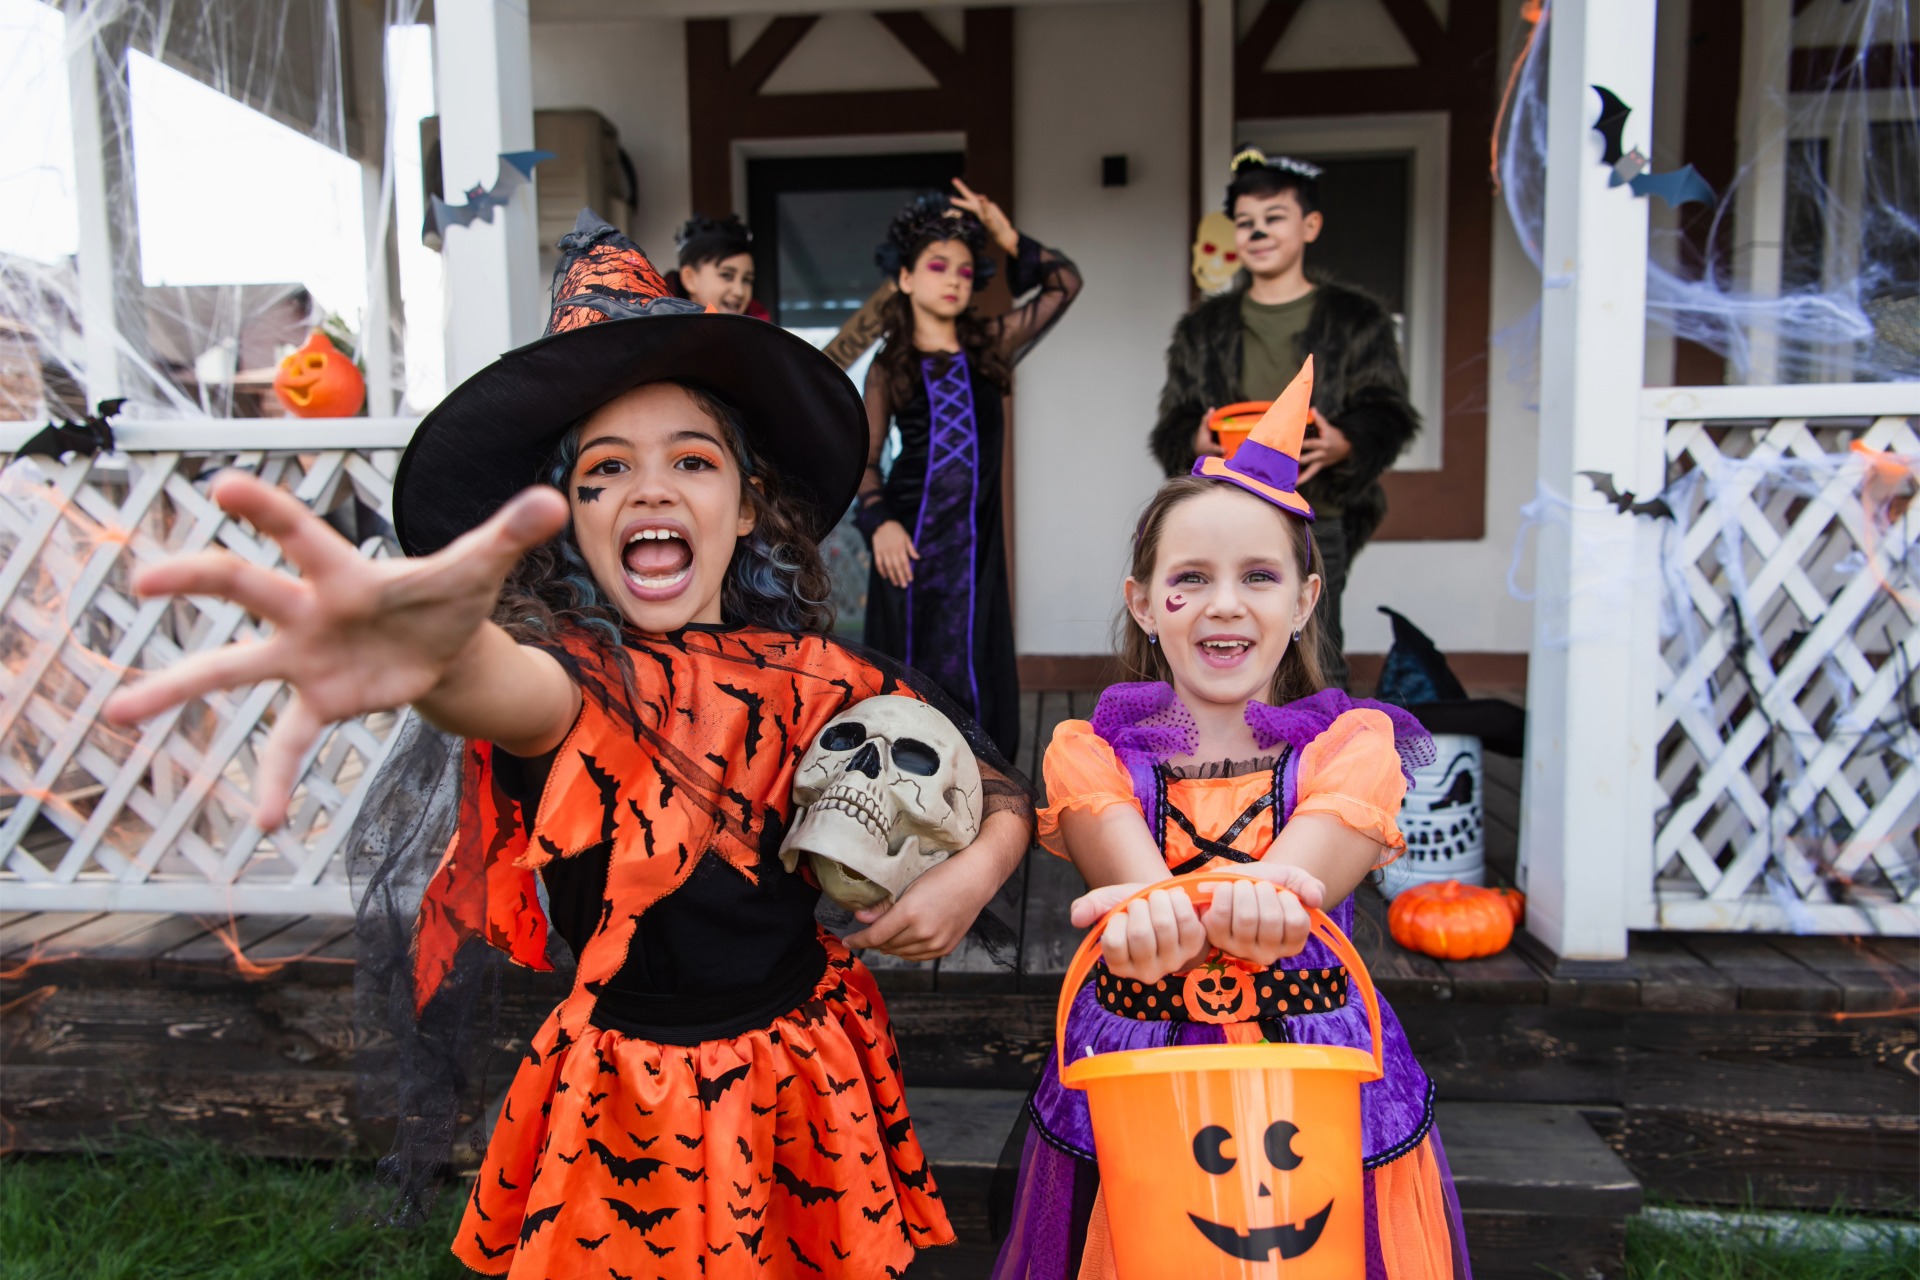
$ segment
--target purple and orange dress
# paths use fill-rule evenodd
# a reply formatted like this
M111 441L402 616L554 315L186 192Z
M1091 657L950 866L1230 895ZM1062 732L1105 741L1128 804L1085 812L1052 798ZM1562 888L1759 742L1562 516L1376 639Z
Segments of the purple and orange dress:
M1408 712L1329 690L1278 708L1252 702L1246 713L1260 756L1199 766L1169 763L1192 755L1194 724L1169 684L1114 685L1105 692L1091 721L1065 721L1056 731L1043 762L1049 804L1038 817L1041 844L1064 857L1059 821L1064 813L1127 806L1142 814L1174 876L1258 861L1285 823L1302 814L1325 814L1380 842L1395 857L1405 844L1394 820L1407 785L1406 770L1432 760L1432 741ZM1458 1206L1433 1115L1434 1087L1416 1061L1396 1016L1380 1000L1385 1078L1361 1085L1363 1156L1366 1173L1367 1280L1471 1280ZM1147 984L1116 978L1101 965L1075 999L1067 1025L1071 1042L1094 1053L1247 1040L1370 1047L1362 1000L1348 1000L1347 971L1325 945L1310 939L1305 950L1251 976L1258 995L1256 1018L1228 1024L1176 997L1186 987L1184 974ZM1085 1094L1062 1086L1050 1054L1030 1103L1011 1227L994 1272L995 1280L1067 1280L1114 1275ZM1328 913L1343 931L1351 932L1354 909L1350 897Z

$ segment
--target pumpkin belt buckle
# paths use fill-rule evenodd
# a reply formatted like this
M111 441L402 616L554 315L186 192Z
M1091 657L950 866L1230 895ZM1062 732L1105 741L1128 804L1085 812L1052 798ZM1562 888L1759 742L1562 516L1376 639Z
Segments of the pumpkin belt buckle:
M1256 970L1214 948L1203 962L1186 973L1182 989L1183 1005L1187 1021L1196 1023L1227 1024L1255 1020L1259 1013L1254 980Z

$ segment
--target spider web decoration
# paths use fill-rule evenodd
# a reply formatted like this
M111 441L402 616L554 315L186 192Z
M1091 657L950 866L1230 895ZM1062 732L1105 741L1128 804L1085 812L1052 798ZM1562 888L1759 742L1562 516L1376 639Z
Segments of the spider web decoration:
M126 451L59 464L41 458L15 458L0 475L0 887L12 905L54 910L261 911L347 915L351 907L340 844L366 787L398 731L399 717L390 713L334 724L304 763L287 826L265 835L251 821L256 756L288 696L278 683L207 695L131 729L106 723L100 707L125 681L227 642L260 638L264 628L237 606L203 597L140 601L128 587L134 570L170 556L218 547L263 567L287 569L277 544L223 514L206 492L216 470L238 467L288 489L375 556L399 555L390 527L390 494L398 453L391 449L237 451Z
M1668 499L1677 516L1665 549L1669 596L1658 670L1654 916L1660 928L1920 933L1920 716L1913 672L1920 663L1920 518L1911 505L1920 438L1908 417L1881 417L1863 429L1790 418L1755 425L1677 420L1667 428Z

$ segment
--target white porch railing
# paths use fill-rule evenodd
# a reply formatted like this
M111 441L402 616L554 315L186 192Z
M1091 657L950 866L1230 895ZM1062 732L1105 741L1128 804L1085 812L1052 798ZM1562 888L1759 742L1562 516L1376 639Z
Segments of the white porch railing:
M1655 712L1650 864L1628 889L1631 928L1920 935L1920 630L1920 511L1896 500L1890 520L1875 518L1867 458L1850 446L1920 456L1920 383L1648 390L1642 400L1643 430L1665 441L1669 500L1677 519L1661 531L1666 607L1654 668Z
M116 424L117 452L63 463L11 455L41 424L0 424L0 792L0 909L350 914L351 905L338 845L399 724L391 713L332 726L306 762L286 828L265 835L250 821L254 756L286 695L279 685L205 697L134 729L111 726L99 717L104 700L137 672L259 632L242 609L207 598L137 601L127 588L133 569L169 556L218 546L264 567L282 565L277 545L223 515L207 495L215 471L241 467L285 487L359 539L366 555L397 555L390 528L392 476L412 420L271 420Z

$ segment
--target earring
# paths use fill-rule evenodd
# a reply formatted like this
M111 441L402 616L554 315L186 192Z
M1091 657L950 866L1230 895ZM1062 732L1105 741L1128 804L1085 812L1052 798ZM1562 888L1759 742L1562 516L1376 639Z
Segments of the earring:
M1150 645L1157 645L1157 632L1149 630L1147 635Z
M1292 642L1298 644L1301 640L1301 631L1297 629L1292 634Z

